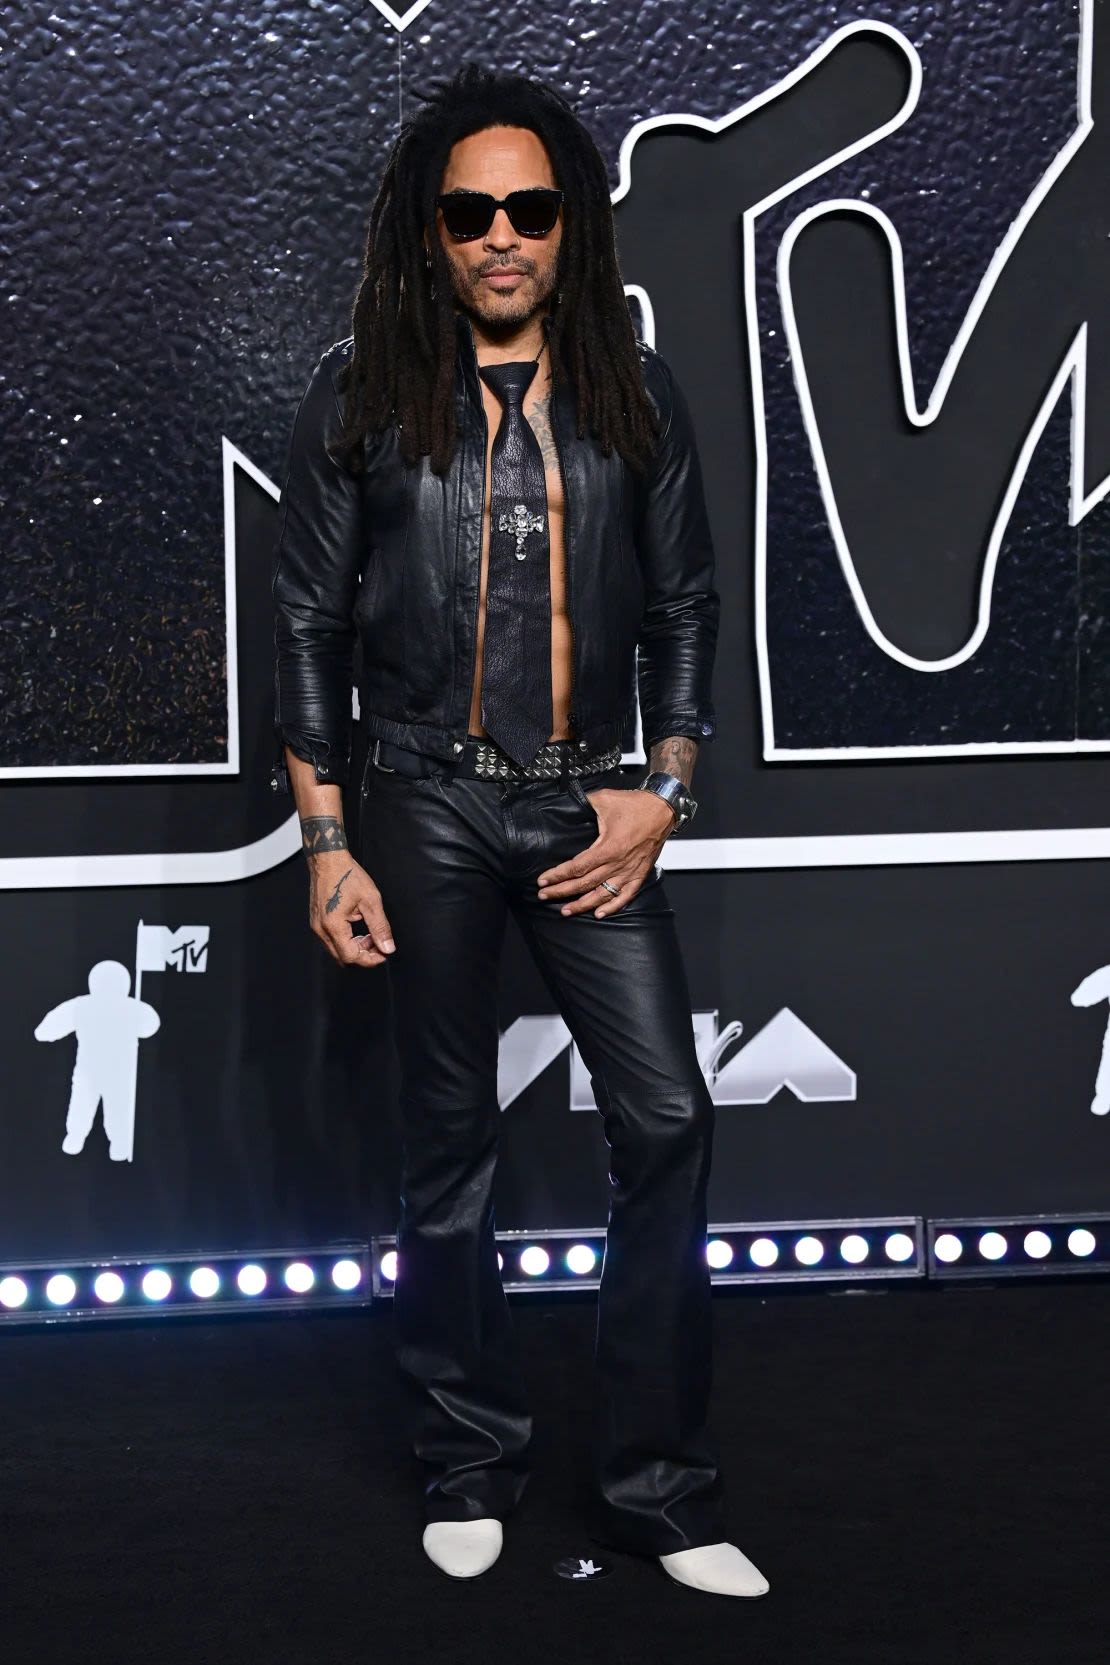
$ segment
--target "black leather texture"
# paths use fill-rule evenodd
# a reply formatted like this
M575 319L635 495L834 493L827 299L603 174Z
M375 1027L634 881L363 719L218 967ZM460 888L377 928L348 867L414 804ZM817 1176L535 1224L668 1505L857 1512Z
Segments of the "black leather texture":
M481 366L479 374L500 400L503 408L490 456L491 493L489 550L480 715L484 729L519 765L528 765L549 737L553 722L551 649L550 534L544 458L534 431L523 410L524 395L539 369L538 359Z
M327 454L342 429L338 375L352 352L353 337L333 344L318 360L295 414L284 478L273 582L275 613L274 787L289 791L283 747L314 763L316 780L347 784L352 750L354 647L360 641L359 712L369 739L380 738L449 760L467 737L476 648L487 433L472 323L460 310L455 383L460 440L448 471L437 477L424 456L415 467L406 466L393 425L366 440L364 476L350 475ZM567 591L573 642L572 730L591 752L621 742L633 717L638 692L644 747L671 734L713 739L717 720L710 689L721 609L696 436L686 399L662 355L640 343L645 385L661 417L660 439L650 474L639 477L615 450L607 459L592 437L577 437L574 391L565 383L552 394L551 420L564 478Z
M673 914L658 865L624 906L606 917L561 913L562 898L538 897L537 875L586 848L598 835L597 813L586 794L604 787L634 789L620 769L575 778L582 800L557 779L514 784L454 777L449 769L420 778L381 771L369 756L362 778L359 858L375 878L397 947L387 961L400 1072L399 1110L403 1152L394 1311L396 1344L414 1454L425 1466L426 1519L505 1518L517 1506L527 1481L532 1427L495 1240L493 1188L499 1141L497 977L506 923L511 912L588 1069L609 1149L610 1204L598 1302L593 1401L582 1413L591 1430L591 1501L595 1536L613 1546L655 1555L728 1540L724 1483L706 1419L712 1380L712 1315L706 1205L716 1110L694 1047L690 995Z

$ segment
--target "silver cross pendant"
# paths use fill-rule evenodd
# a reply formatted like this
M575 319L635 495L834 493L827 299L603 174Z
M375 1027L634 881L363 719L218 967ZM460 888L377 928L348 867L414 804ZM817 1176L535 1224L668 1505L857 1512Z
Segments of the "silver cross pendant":
M514 533L516 538L515 557L522 561L527 555L523 547L524 540L529 532L543 530L545 516L529 512L525 504L517 503L510 514L502 512L498 524L498 531Z

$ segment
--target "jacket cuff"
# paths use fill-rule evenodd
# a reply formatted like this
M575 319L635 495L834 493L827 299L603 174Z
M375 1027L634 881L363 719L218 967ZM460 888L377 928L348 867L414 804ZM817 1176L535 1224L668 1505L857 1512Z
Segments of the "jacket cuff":
M673 737L688 736L708 744L716 738L716 716L713 709L705 709L697 716L654 717L649 725L641 722L644 752L649 753L652 746L662 740Z
M313 764L317 784L337 784L342 788L349 783L350 757L335 751L328 742L321 739L275 730L274 740L275 750L271 769L270 782L272 790L282 795L293 795L284 753L286 745L298 757Z

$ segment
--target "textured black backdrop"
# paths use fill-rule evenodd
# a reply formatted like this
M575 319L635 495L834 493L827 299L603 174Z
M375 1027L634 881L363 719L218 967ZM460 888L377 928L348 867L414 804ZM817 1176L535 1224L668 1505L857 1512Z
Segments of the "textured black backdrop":
M857 1074L855 1100L720 1104L711 1204L713 1219L1106 1206L1108 1122L1089 1110L1107 1010L1072 1008L1070 991L1110 956L1102 859L1009 861L1002 840L955 864L928 842L911 862L805 868L781 841L762 867L749 839L1043 829L1049 857L1070 849L1051 830L1106 827L1105 503L1068 524L1069 407L1066 389L1033 456L999 557L995 628L966 664L939 674L900 665L867 636L836 561L786 340L777 257L792 221L816 202L848 198L886 212L902 240L913 385L923 406L1006 231L1075 129L1081 46L1094 66L1094 128L1037 212L985 310L933 440L893 409L895 346L884 249L874 223L846 212L801 233L791 271L798 332L859 570L882 627L907 653L937 658L967 639L984 541L1022 438L1078 327L1089 319L1086 492L1109 467L1101 61L1110 32L1105 4L831 5L524 3L496 8L434 0L402 31L371 4L48 4L0 5L3 476L0 517L5 583L0 652L3 924L0 1256L263 1244L392 1228L396 1147L385 975L342 973L308 934L294 831L269 793L269 580L279 478L295 402L319 351L346 331L369 201L398 118L423 81L469 55L548 78L573 97L609 164L625 280L650 296L655 340L687 387L701 438L724 604L716 740L698 763L699 814L666 881L680 918L696 1013L744 1022L743 1041L788 1007ZM110 1163L99 1121L80 1156L61 1153L74 1042L36 1043L33 1028L105 958L133 967L138 920L211 930L204 973L144 972L162 1026L140 1046L134 1162ZM596 1116L570 1111L565 1052L506 1108L497 1223L520 1227L602 1222L607 1163ZM860 749L849 761L772 761L758 675L759 440L766 432L766 633L779 746ZM543 986L514 937L505 967L501 1023L551 1012ZM240 767L229 774L224 578L234 554ZM776 190L786 194L756 218L747 248L744 213ZM853 145L859 153L797 186L790 183ZM222 440L240 457L225 504ZM248 869L197 853L243 850ZM952 742L979 745L974 755L931 755ZM1054 746L989 756L992 746Z

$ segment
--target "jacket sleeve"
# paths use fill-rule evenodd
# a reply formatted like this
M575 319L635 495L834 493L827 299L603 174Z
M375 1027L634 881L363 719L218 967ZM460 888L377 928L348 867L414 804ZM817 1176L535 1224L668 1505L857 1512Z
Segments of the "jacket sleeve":
M721 601L714 585L715 561L695 434L685 396L661 354L652 354L666 389L661 405L663 427L652 468L643 489L635 543L645 586L645 600L637 647L637 686L645 751L656 741L673 735L690 735L701 741L715 738L716 718L711 691Z
M317 362L295 414L282 490L272 589L275 610L274 755L271 786L286 795L291 791L283 750L286 743L296 755L314 764L316 781L346 785L349 775L352 733L352 672L356 632L353 617L364 543L361 482L332 460L325 447L339 437L343 418L330 372L331 349Z

